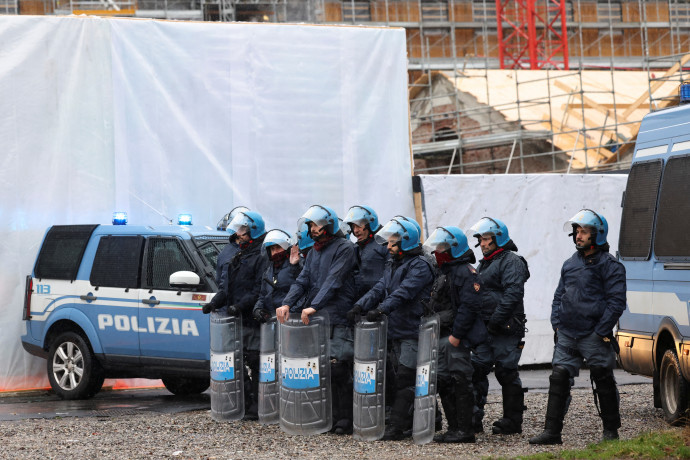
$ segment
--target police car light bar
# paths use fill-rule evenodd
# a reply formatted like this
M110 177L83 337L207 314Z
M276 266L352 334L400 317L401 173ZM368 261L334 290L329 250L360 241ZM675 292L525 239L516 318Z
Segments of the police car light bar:
M192 215L190 214L179 214L178 217L178 225L192 225Z
M113 215L112 224L115 225L126 225L128 221L126 212L114 212Z
M682 105L685 104L690 103L690 81L682 82L679 88L679 97L680 101L678 102Z

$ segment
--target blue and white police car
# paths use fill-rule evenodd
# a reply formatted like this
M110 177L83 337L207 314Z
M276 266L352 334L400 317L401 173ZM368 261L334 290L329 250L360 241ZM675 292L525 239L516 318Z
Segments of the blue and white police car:
M124 225L127 217L116 213L112 225L57 225L49 228L44 238L31 275L27 276L23 314L27 332L22 338L23 347L30 353L47 359L47 374L53 390L64 399L87 399L99 391L105 378L142 378L161 379L168 390L175 394L190 394L204 392L209 386L209 317L202 313L202 305L210 300L216 291L215 270L218 254L229 241L227 233L191 225L191 217L181 215L180 225L155 227Z

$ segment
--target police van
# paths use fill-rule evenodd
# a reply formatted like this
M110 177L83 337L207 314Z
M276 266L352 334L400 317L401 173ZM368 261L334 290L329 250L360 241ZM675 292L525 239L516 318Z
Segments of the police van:
M31 275L27 275L23 313L26 331L21 340L24 348L30 353L47 359L47 374L53 390L64 399L87 399L99 391L105 378L140 378L161 379L168 390L176 394L190 394L204 392L209 386L209 317L202 313L202 305L210 300L216 291L215 270L218 254L229 241L227 233L189 225L176 225L158 227L118 225L126 222L126 217L115 217L112 225L56 225L47 230Z
M662 408L667 421L674 424L681 423L689 406L690 390L690 105L682 105L648 114L642 121L637 138L633 160L624 195L619 245L619 256L627 271L627 297L628 307L619 320L617 338L620 349L620 363L627 372L653 377L654 406Z

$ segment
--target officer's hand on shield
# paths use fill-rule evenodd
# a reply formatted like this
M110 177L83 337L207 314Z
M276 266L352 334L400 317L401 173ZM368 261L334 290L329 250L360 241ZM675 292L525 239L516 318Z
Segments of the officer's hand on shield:
M254 310L253 315L256 320L261 323L264 323L268 321L271 317L271 315L269 311L263 308L259 308L259 309Z
M213 303L209 302L210 303L206 303L202 304L202 313L204 314L208 314L213 311L215 310L215 305L214 307Z
M371 322L375 322L380 320L384 314L381 310L377 308L378 309L370 310L367 314L367 321Z
M228 305L226 310L228 315L231 316L238 316L239 312L238 308L234 305Z
M290 308L288 305L284 305L276 309L276 314L277 320L281 323L285 323L289 316L289 312Z
M457 338L452 335L450 335L448 339L450 343L453 347L458 347L460 344L460 339Z
M315 313L317 311L313 308L309 307L302 310L301 317L302 322L306 325L310 324L309 323L309 316Z
M358 305L355 305L351 310L347 312L346 316L347 316L348 321L354 323L362 313L362 307Z

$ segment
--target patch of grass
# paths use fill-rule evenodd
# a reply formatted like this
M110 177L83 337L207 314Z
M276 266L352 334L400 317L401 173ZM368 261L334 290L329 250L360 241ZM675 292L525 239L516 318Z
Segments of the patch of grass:
M682 431L676 430L669 430L646 433L633 439L625 440L606 441L590 445L586 449L574 450L564 450L557 453L541 453L528 456L516 457L523 460L572 459L668 459L676 458L683 459L690 459L690 427L686 427Z

